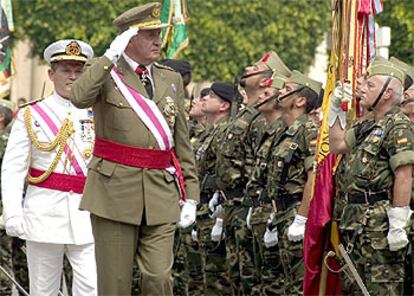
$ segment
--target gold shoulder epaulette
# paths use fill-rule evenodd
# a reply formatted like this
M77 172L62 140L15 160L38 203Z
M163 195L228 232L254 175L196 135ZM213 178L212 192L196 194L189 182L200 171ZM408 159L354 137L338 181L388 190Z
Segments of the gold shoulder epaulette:
M177 71L170 67L165 65L163 65L157 62L154 62L154 64L156 67L168 70L175 72L177 72Z
M18 108L23 108L29 105L32 105L37 103L45 99L45 97L40 97L42 98L35 99L31 101L24 103L18 106Z

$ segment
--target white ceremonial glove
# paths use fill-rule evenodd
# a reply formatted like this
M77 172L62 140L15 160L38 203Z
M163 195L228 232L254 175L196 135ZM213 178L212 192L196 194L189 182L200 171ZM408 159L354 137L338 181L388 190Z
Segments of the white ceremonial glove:
M211 199L210 198L208 206L211 213L214 213L216 209L216 208L219 204L219 199L220 195L218 191L216 191L213 195Z
M219 218L217 218L215 223L211 231L211 240L215 242L219 242L224 239L225 239L225 235L223 232L223 219Z
M287 234L289 241L297 242L303 240L305 232L306 223L308 218L300 215L296 215L294 220L292 224L289 226Z
M392 207L387 209L387 213L389 221L389 230L387 236L387 240L391 251L396 251L405 247L409 242L406 232L404 228L408 223L413 212L408 205L404 207Z
M221 204L217 206L214 212L210 215L212 219L213 218L223 218L225 213L225 209L224 208Z
M251 219L253 208L254 207L250 207L248 211L248 213L246 219L247 228L250 230L252 230Z
M343 130L346 126L346 113L341 107L341 103L344 101L349 103L352 99L352 87L350 83L346 83L342 84L341 83L337 83L336 87L333 94L331 101L330 110L328 119L328 123L331 128L338 118L340 125Z
M125 50L129 43L132 37L136 35L140 29L136 28L129 28L129 29L123 32L117 36L115 38L112 42L109 47L104 54L104 55L114 63L117 62L120 57Z
M196 229L192 229L191 233L191 237L194 242L198 242L198 234Z
M274 213L271 213L269 218L267 222L266 229L264 236L264 243L266 248L270 248L277 245L278 243L278 233L277 228L276 226L272 226L272 222L274 218Z
M14 237L18 237L24 234L23 219L21 216L13 216L6 221L6 231L7 235Z
M184 204L181 209L180 220L178 224L179 228L186 228L193 224L195 222L196 218L196 208L197 204L196 200L188 199Z

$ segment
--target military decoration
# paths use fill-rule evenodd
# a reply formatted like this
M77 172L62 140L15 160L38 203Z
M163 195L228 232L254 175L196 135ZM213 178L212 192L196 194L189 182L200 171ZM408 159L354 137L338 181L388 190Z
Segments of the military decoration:
M177 114L177 108L174 101L171 97L167 96L165 99L165 104L163 108L163 113L167 120L168 124L170 128L173 128L175 123L175 118Z
M82 119L80 120L81 128L81 138L83 142L88 142L92 143L94 140L94 124L92 119L88 118L89 119Z

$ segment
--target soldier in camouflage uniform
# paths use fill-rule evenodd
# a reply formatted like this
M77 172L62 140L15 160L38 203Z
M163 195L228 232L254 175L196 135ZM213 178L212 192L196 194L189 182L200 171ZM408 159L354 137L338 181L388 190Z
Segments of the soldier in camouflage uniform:
M242 204L250 207L246 220L247 228L252 230L253 239L250 243L253 248L256 271L259 277L258 283L252 290L252 294L257 295L279 295L283 293L284 278L277 245L269 248L264 245L263 240L267 219L272 211L272 205L270 201L267 197L266 185L267 179L267 166L274 141L278 141L278 139L285 129L286 125L281 117L282 113L275 105L275 99L278 95L278 91L283 88L286 77L273 75L272 80L272 85L265 89L264 93L259 97L258 104L258 109L266 120L266 125L263 134L258 140L258 148L255 154L256 161L254 165L246 187L246 194Z
M342 100L351 100L350 86L345 85L336 87L332 100L329 118L330 129L329 134L330 150L335 153L347 153L336 173L337 197L335 204L335 217L339 222L340 233L351 258L371 295L403 295L404 263L409 241L407 235L412 212L409 205L412 194L412 178L414 159L414 130L412 124L397 106L401 98L405 73L388 61L380 61L372 64L368 70L368 78L361 87L361 106L370 111L374 120L369 129L361 129L360 122L345 131L345 115L340 106ZM342 288L344 294L363 295L355 282L346 277Z
M283 132L280 139L274 143L268 167L267 193L273 204L274 212L270 214L264 237L265 246L269 248L278 245L285 277L284 293L291 295L302 295L302 284L304 272L303 257L303 241L311 194L313 161L316 147L317 131L317 126L308 113L317 107L317 103L322 84L309 78L297 71L293 71L292 75L287 79L285 86L280 92L280 96L285 98L278 100L277 106L283 113L283 118L288 128Z
M235 96L233 85L225 83L221 83L217 82L212 85L208 96L202 99L203 104L202 109L207 119L207 123L212 126L210 133L196 153L196 158L199 162L201 186L200 204L197 215L197 233L193 235L198 242L200 251L202 255L206 286L205 295L231 295L230 283L227 275L226 260L226 253L224 236L220 236L217 241L212 241L210 235L213 227L220 228L219 217L216 222L210 217L208 210L208 202L210 198L216 190L216 181L215 168L221 142L223 138L223 134L230 118L230 113L231 105Z
M202 143L203 143L209 132L208 126L206 122L206 117L202 110L202 99L208 95L210 88L205 88L200 91L200 96L193 99L192 102L189 114L191 120L189 126L189 133L190 141L193 147L194 151L197 151L200 147Z
M256 140L263 131L264 120L254 106L260 96L271 82L272 73L279 72L285 75L289 75L290 71L275 52L271 51L253 65L246 68L245 73L241 80L241 85L245 88L247 96L247 106L237 114L231 124L227 127L224 140L217 156L216 170L218 190L223 196L225 211L225 227L227 251L227 259L232 286L234 294L250 295L253 286L258 283L258 276L254 265L251 241L252 233L246 226L246 216L249 209L242 204L247 177L251 172L254 161L254 151L256 147ZM213 212L218 203L218 199L210 201L210 207Z

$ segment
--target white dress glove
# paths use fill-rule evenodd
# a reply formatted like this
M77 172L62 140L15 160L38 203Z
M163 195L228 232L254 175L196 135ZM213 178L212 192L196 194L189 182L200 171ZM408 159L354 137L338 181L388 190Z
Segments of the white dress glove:
M196 229L192 229L191 233L191 237L193 242L198 242L198 234Z
M110 45L110 46L106 51L104 55L114 63L117 62L120 57L125 50L129 43L132 37L136 35L140 29L136 28L129 28L129 29L123 32L116 37L115 38Z
M217 218L215 223L212 229L211 234L211 240L215 242L219 242L224 239L225 239L225 235L223 232L223 219L219 218Z
M408 206L404 207L394 207L387 209L387 213L389 221L389 230L387 236L387 240L391 251L396 251L400 249L405 247L409 242L406 232L404 228L408 223L413 212Z
M18 237L24 234L23 219L21 216L13 216L6 221L6 231L7 235L14 237Z
M211 199L210 198L208 206L211 213L214 213L216 209L216 208L219 204L219 199L220 195L218 191L216 191L213 195Z
M250 230L252 230L251 219L253 208L254 207L250 207L248 211L248 213L246 219L247 228Z
M218 205L215 210L210 216L214 219L215 218L223 218L225 213L225 210L223 206L222 205Z
M178 224L179 228L186 228L193 224L195 222L196 218L196 208L197 204L196 200L188 199L184 204L181 209L180 220Z
M331 128L334 125L336 120L338 119L342 129L345 129L346 125L346 115L345 111L341 107L341 103L344 101L349 103L352 99L352 87L350 83L343 83L345 84L338 83L334 91L331 101L330 110L328 119L328 123Z
M269 218L267 222L266 229L264 236L264 243L266 248L270 248L277 245L278 243L278 233L277 228L276 226L272 226L272 222L274 218L274 213L271 213Z
M296 215L294 220L292 224L289 226L287 234L289 241L297 242L303 240L305 232L306 223L308 218L300 215Z

